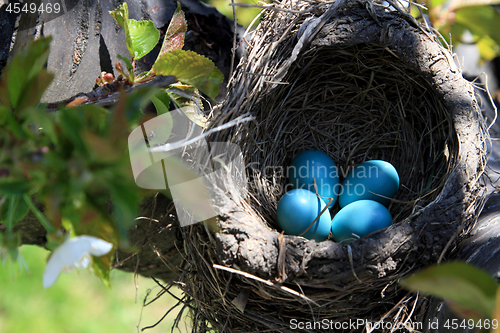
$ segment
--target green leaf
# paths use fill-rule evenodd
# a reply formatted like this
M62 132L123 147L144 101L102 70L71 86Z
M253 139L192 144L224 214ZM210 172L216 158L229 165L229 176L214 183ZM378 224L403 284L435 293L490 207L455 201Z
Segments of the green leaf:
M54 228L41 212L38 209L31 199L29 195L25 193L23 196L24 201L30 209L47 231L49 233L53 232Z
M119 233L120 240L123 242L127 242L127 234L128 230L134 223L139 208L140 196L139 189L135 184L132 179L129 180L122 177L117 179L109 180L106 184L110 191L113 204L114 220Z
M154 63L152 70L157 75L172 75L182 82L193 86L213 99L219 92L219 85L223 80L223 75L215 66L211 60L192 51L180 50L174 50L163 55Z
M19 180L3 180L1 181L0 182L0 194L7 195L20 195L25 193L29 191L31 188L30 184L28 182Z
M0 84L0 89L2 92L0 95L1 102L6 106L18 107L20 103L26 102L20 97L27 96L31 91L33 85L38 94L46 87L46 83L51 78L46 74L42 74L43 78L39 79L36 78L44 67L49 55L49 45L52 37L42 37L31 43L24 49L14 56L5 69ZM5 93L5 87L7 87L8 94Z
M91 104L86 104L71 109L80 119L80 120L84 125L85 129L93 132L97 134L105 134L107 130L107 125L106 120L110 112L110 111L103 107L101 107Z
M53 113L48 113L41 108L30 108L27 112L28 118L35 123L38 128L41 128L41 130L50 140L53 144L57 144L58 140L55 128L54 119Z
M131 72L133 72L133 68L132 64L129 59L118 54L117 57L119 59L120 59L125 62L126 67L130 75Z
M495 295L497 287L496 281L486 272L469 264L461 262L453 262L429 267L405 279L401 280L401 285L409 290L438 297L455 304L463 309L468 309L481 314L487 318L491 316L495 303Z
M219 85L223 82L224 78L223 74L215 67L214 68L214 69L210 74L207 80L201 83L201 85L197 87L198 89L213 99L216 97L219 92Z
M160 34L151 20L143 21L137 21L133 19L129 19L128 4L124 3L112 11L109 12L114 18L119 25L123 27L126 39L126 44L132 59L136 60L141 58L150 52L155 47L159 40Z
M12 116L12 110L9 108L0 105L0 126L5 126L9 121L9 120Z
M133 55L133 59L136 60L141 58L149 53L158 43L160 37L160 33L155 27L153 22L149 20L145 21L137 21L133 19L129 19L128 21L130 36L132 42L134 54Z
M74 110L69 109L59 110L60 114L60 125L64 133L64 135L72 144L74 149L78 152L85 155L88 153L86 146L83 139L81 135L83 125L81 121L75 113Z
M168 52L182 48L184 44L185 33L187 32L187 26L185 18L184 13L181 9L180 3L178 3L178 6L171 20L163 41L162 47L158 56L157 60L163 55Z
M93 257L93 263L92 267L95 274L99 276L107 287L110 288L110 276L112 257L113 255L112 250L108 255L97 257Z
M39 102L47 88L49 87L54 78L54 74L42 69L37 75L26 83L26 88L22 92L19 99L15 109L20 110L26 108L30 106L36 106Z
M98 135L89 131L85 131L82 133L82 137L86 144L87 145L90 157L102 163L106 163L115 162L121 155L121 151L117 149L112 143L104 137Z
M158 116L169 112L170 101L170 97L166 94L159 94L159 95L152 97L151 100L153 103L157 111Z
M130 37L130 33L128 27L128 23L127 21L129 16L128 7L127 3L125 2L119 6L114 10L109 12L109 13L124 30L125 35L126 39L126 45L131 57L133 57L134 53L134 51L131 38Z
M476 322L480 321L478 320L486 319L484 314L478 311L471 309L469 305L465 306L452 301L446 300L445 302L448 307L455 313L459 315L459 316L463 318L472 319Z
M142 110L144 110L151 101L151 98L155 96L159 93L160 89L153 87L144 86L132 90L132 92L126 95L126 99L124 108L125 116L128 123L131 127L127 130L131 130L137 126L140 120L143 116ZM118 105L114 112L121 106ZM131 133L128 132L127 135Z
M3 203L0 210L0 218L4 224L9 225L10 229L14 227L16 223L22 219L28 214L29 210L28 206L24 200L22 200L22 196L18 195L7 195ZM10 210L12 207L12 213Z

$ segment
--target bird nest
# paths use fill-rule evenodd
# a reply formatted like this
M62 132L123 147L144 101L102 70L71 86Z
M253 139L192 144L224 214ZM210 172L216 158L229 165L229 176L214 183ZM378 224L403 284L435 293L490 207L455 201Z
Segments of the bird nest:
M264 18L248 43L247 52L231 79L227 99L218 107L219 113L213 119L210 140L235 143L241 150L246 169L241 175L227 163L217 172L204 175L216 186L213 197L217 223L216 231L205 223L182 228L186 262L181 280L193 312L194 331L218 330L231 332L284 331L301 328L311 331L338 329L361 331L369 328L366 321L405 325L419 320L425 301L402 290L398 285L398 279L448 256L475 222L484 202L483 170L486 162L485 141L489 138L471 84L464 80L449 51L443 47L435 33L419 24L396 2L389 9L371 1L276 1L265 13ZM308 149L322 150L331 156L338 167L341 180L356 165L370 159L387 160L395 166L401 178L400 190L389 207L394 223L389 228L346 245L327 240L319 243L298 236L282 235L275 211L287 183L286 168L297 154ZM224 156L229 162L237 156Z

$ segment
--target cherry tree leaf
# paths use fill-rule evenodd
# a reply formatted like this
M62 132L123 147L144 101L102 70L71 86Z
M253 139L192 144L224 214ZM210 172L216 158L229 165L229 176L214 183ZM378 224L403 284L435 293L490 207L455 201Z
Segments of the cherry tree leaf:
M151 20L137 21L133 19L129 19L128 4L124 3L112 11L109 12L120 26L124 29L126 40L126 44L132 59L136 60L141 58L150 52L155 47L159 40L160 34Z
M412 291L419 291L420 293L434 296L442 298L454 308L460 310L461 314L476 314L472 316L477 318L481 314L487 319L493 312L495 304L495 297L497 286L496 281L486 272L469 264L461 262L451 262L449 263L428 267L413 275L400 281L402 286Z
M0 100L6 107L11 106L20 109L28 103L34 104L33 99L40 98L43 93L50 83L54 75L48 73L43 69L48 58L49 52L49 45L52 37L43 37L33 42L26 48L20 52L10 61L1 78L0 85Z
M149 20L141 21L137 21L133 19L129 19L128 21L130 36L132 40L132 44L134 52L133 56L134 60L140 59L151 51L157 44L159 40L160 36L160 32L155 27L153 22Z
M178 6L169 24L162 46L158 59L163 55L168 52L179 49L183 49L185 33L187 32L187 26L185 18L184 13L181 9L180 3L178 3Z
M152 70L157 75L173 75L180 81L196 88L213 99L219 92L219 85L223 80L223 74L219 71L211 60L192 51L180 50L174 50L161 56L154 64Z

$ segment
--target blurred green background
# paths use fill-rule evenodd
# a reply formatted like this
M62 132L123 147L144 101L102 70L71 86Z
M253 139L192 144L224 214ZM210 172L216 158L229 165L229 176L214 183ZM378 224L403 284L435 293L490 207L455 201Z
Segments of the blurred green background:
M116 333L139 332L141 328L155 324L177 301L168 295L164 295L153 303L143 308L142 303L149 289L151 299L160 291L160 287L151 279L139 276L137 282L137 293L133 274L115 270L111 272L111 289L107 288L98 278L93 277L88 270L78 270L67 274L63 273L51 288L42 289L42 277L49 251L35 246L24 245L19 250L28 267L29 273L24 267L20 269L17 263L6 262L0 270L0 333L7 333L93 333L97 332ZM143 331L152 333L169 332L178 311L173 311L157 327ZM180 324L180 332L189 332L185 324ZM182 293L177 289L177 296Z
M247 27L252 21L260 12L263 9L254 7L249 7L235 6L236 16L238 24ZM209 4L217 8L219 12L227 16L228 18L233 19L233 8L231 0L204 0L204 2ZM233 0L235 4L241 3L244 4L248 4L259 5L264 3L268 3L271 1L265 1L243 0ZM256 24L252 27L255 28Z

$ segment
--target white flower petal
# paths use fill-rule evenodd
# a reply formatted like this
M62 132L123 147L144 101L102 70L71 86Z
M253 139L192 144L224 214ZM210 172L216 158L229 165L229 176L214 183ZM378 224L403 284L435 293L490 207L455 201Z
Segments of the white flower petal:
M84 254L80 260L74 263L74 267L78 268L79 269L87 268L90 263L91 262L90 255L86 253L87 254Z
M53 255L57 254L60 261L63 267L73 266L75 262L80 261L85 254L89 253L91 246L90 241L84 238L78 237L74 237L67 240L59 247L55 250Z
M47 288L53 285L57 279L63 267L60 263L60 261L52 255L49 259L45 268L43 276L43 288Z
M43 283L44 289L54 284L60 274L61 270L67 273L76 268L87 268L91 261L90 255L101 256L106 254L112 249L113 244L92 236L83 235L67 239L61 246L60 246L54 250L47 263L43 277Z
M106 254L110 252L113 247L113 244L98 238L91 236L81 236L79 237L83 237L89 241L91 245L89 250L90 254L94 255L95 256L101 256Z

